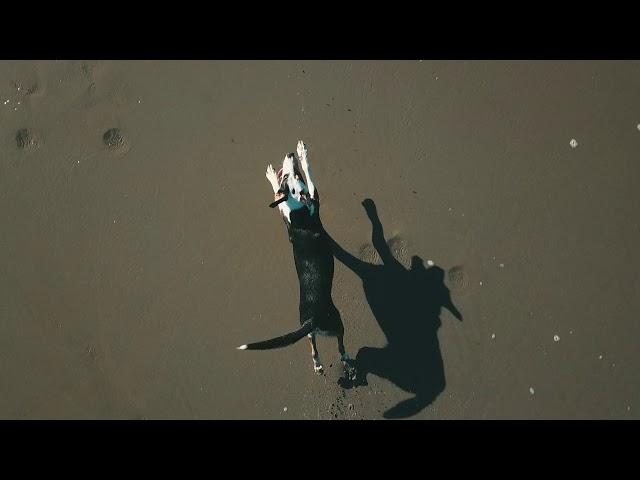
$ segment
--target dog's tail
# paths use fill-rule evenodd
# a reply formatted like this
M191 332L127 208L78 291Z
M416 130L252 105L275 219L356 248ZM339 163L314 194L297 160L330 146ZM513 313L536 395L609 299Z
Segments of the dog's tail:
M314 328L312 318L303 323L302 327L297 330L281 336L268 340L247 344L237 347L237 349L244 350L263 350L281 348L292 344L298 341L311 332Z

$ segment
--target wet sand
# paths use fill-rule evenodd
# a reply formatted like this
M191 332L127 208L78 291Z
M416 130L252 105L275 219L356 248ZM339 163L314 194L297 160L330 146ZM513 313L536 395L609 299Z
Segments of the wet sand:
M639 419L640 408L639 243L640 62L579 62L425 61L402 62L0 61L0 236L3 271L0 289L0 418L199 419L379 419L396 415L416 419ZM345 390L337 383L341 373L335 339L319 338L318 347L327 374L315 376L306 339L283 351L241 352L235 346L288 332L298 326L298 286L289 242L278 214L267 207L272 193L263 173L268 163L278 164L304 138L322 198L322 223L343 250L337 262L333 296L345 322L347 350L369 366L368 385ZM384 265L372 242L372 222L380 227L395 260ZM447 288L462 321L442 305ZM361 201L372 198L377 212L370 220Z

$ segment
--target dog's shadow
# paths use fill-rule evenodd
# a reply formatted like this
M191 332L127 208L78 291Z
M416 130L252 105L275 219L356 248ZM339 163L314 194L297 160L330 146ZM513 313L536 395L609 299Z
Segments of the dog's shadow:
M401 402L384 413L384 418L405 418L416 414L433 402L445 387L444 367L437 335L441 323L440 316L442 306L446 308L461 322L463 317L452 303L449 290L444 283L444 270L437 266L425 267L421 258L417 256L412 256L410 269L405 268L393 255L384 237L383 229L373 200L367 199L361 202L372 224L372 243L383 263L379 265L366 262L350 254L328 235L336 258L360 277L370 308L387 340L385 348L362 347L355 358L357 373L355 380L341 379L340 383L345 389L367 384L367 374L371 373L388 380L407 392L413 393L414 397Z

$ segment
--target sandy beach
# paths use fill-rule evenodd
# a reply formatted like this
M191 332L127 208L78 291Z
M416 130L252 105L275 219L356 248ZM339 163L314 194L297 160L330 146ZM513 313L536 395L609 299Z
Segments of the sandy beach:
M0 263L0 418L5 419L426 419L640 419L640 278L640 220L640 61L415 61L0 61ZM273 194L264 174L267 164L279 165L300 139L305 140L322 200L322 222L341 252L336 260L333 296L345 324L347 351L369 368L368 385L345 389L338 383L342 370L334 338L317 339L326 375L315 375L306 339L285 349L262 352L236 351L238 345L283 334L298 327L298 282L286 230L276 211L267 208ZM377 222L396 262L393 269L373 246L372 227ZM362 204L366 198L376 207L373 219Z

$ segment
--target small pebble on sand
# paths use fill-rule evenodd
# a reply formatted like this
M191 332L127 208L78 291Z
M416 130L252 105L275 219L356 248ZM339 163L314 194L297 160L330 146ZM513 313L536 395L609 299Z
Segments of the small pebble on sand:
M288 407L285 406L283 409L284 412L287 412L288 411Z
M554 334L553 340L554 338L554 342L558 342L560 339L560 338L557 334L555 336Z
M603 355L599 355L599 357L598 357L600 360L603 359Z
M533 395L534 395L535 392L533 387L530 387L529 390L530 394Z
M434 265L434 262L431 260L427 260L427 265L432 266Z
M495 339L496 336L494 332L491 336L492 339Z
M571 148L575 148L574 149L578 146L578 141L577 143L576 139L571 139L570 144Z

